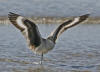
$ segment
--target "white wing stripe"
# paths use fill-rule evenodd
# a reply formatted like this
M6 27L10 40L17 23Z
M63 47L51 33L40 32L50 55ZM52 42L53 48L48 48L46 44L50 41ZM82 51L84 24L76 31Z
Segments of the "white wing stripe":
M60 35L64 30L64 29L69 27L73 25L79 21L80 17L78 17L74 19L73 22L72 22L69 24L68 24L61 29L58 34L57 37L57 39Z
M78 17L74 19L74 21L69 24L63 27L65 28L69 27L78 22L80 18L81 17Z
M20 16L19 16L16 21L17 21L17 24L21 27L27 29L25 25L24 27L23 20L24 18Z
M16 21L17 21L17 24L23 28L25 28L25 29L22 33L26 39L28 44L30 43L30 41L28 35L27 27L24 25L23 21L24 17L20 16L19 16Z

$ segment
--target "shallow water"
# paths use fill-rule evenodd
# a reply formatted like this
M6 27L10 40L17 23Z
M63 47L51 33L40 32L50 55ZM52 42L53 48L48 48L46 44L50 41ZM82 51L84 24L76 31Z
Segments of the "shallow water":
M54 49L44 56L44 60L43 65L36 64L33 62L39 62L40 58L40 56L39 55L35 55L32 51L28 49L26 42L24 38L20 32L14 27L11 25L0 25L0 72L100 72L100 32L100 24L80 24L70 29L63 33L57 41L57 43ZM55 24L48 24L50 25L43 24L39 24L39 29L43 37L47 37L53 29L57 27L59 25Z

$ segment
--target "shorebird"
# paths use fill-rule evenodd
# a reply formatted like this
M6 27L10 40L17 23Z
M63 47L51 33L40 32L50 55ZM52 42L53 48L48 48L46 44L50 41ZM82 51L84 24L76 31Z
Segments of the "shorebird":
M19 29L26 39L27 43L28 43L29 49L31 49L33 52L41 55L41 59L40 63L42 64L43 59L43 55L49 51L53 49L56 43L56 41L61 34L66 30L72 27L77 25L78 24L82 22L88 18L89 14L82 15L66 21L57 27L46 39L41 37L41 35L36 24L32 21L31 21L23 16L21 16L21 15L10 12L9 11L8 17L11 23L18 29Z

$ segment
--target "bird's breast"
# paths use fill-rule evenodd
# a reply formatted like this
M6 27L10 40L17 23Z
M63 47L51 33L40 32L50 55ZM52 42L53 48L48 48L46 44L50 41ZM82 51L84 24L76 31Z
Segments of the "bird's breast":
M39 46L35 49L36 53L41 54L42 53L46 53L54 48L54 44L55 45L52 41L48 40L43 40L40 45L41 46Z

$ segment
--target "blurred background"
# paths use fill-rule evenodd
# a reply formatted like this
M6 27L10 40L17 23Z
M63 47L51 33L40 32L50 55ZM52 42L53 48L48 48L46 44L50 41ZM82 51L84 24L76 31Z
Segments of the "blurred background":
M7 12L13 12L21 14L27 16L31 15L34 16L54 16L52 17L57 16L63 17L70 16L75 16L87 13L91 13L91 16L100 16L100 0L27 0L29 1L25 0L0 0L0 14L1 16L5 16L9 13Z
M87 23L100 23L100 13L99 15L100 9L99 10L100 6L100 1L98 0L27 0L29 1L25 0L0 0L0 23L7 24L9 24L8 18L7 17L9 12L13 12L24 16L28 17L32 19L37 23L40 24L40 23L43 24L47 24L54 23L52 24L57 23L55 24L61 23L67 20L68 19L72 18L72 17L81 15L89 13L91 18L90 17Z

